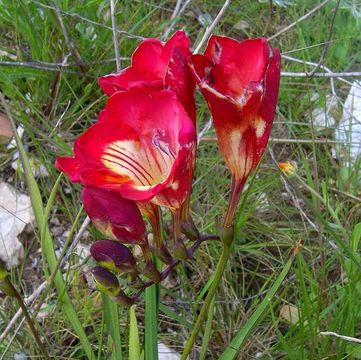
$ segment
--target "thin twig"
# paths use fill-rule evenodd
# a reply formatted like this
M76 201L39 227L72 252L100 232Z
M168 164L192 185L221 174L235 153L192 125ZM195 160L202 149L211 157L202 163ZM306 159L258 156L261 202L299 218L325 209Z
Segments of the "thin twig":
M22 314L22 310L19 308L19 309L8 323L6 327L0 336L0 345L2 342L7 336L11 329ZM39 287L37 287L35 291L30 295L26 298L25 297L24 302L28 305L34 301L42 292L45 288L47 283L45 280Z
M172 20L178 15L182 1L183 0L177 0L176 5L174 9L170 19Z
M53 64L49 63L45 65L45 64L38 63L34 62L25 62L5 61L0 61L0 66L10 66L23 67L41 70L51 71L58 72L60 71L64 73L72 74L76 75L85 76L87 76L83 74L78 72L65 69L62 68L61 64Z
M361 339L356 338L348 336L338 334L334 332L331 332L328 331L324 332L320 332L320 335L325 336L333 336L349 342L357 343L361 344Z
M212 119L211 117L200 131L197 137L197 145L198 145L204 136L205 133L211 128L212 124Z
M265 36L268 31L268 30L273 18L273 5L272 0L270 0L268 1L269 5L269 14L266 26L265 27L263 32L263 36Z
M54 11L62 31L65 41L66 44L68 48L78 65L81 72L85 74L86 73L86 69L84 65L83 61L78 51L68 33L62 18L61 13L57 5L53 0L52 2L54 9Z
M327 72L323 73L319 72L313 72L313 69L310 73L304 72L281 72L281 76L284 77L310 77L308 78L317 77L331 78L346 77L360 77L361 75L361 71L353 72Z
M223 5L221 9L218 14L214 20L207 28L201 40L197 46L194 52L194 53L198 53L202 47L206 42L212 33L215 27L216 27L220 20L223 16L231 1L230 0L226 0Z
M304 60L292 57L285 55L283 55L282 58L299 63L304 64L311 66L316 66L317 64L313 62L308 61L304 61ZM335 82L333 77L330 77L330 82L332 94L338 98L335 86ZM333 73L333 71L327 67L323 65L320 67L328 73ZM345 80L341 78L337 78L343 81L345 81Z
M295 139L275 138L270 138L269 141L271 143L283 143L288 144L286 143L303 144L311 144L313 143L318 144L322 144L326 145L329 144L333 145L338 144L344 144L344 141L334 141L326 139L314 139L316 140L308 139ZM205 136L201 139L201 141L212 142L216 142L218 137L214 136ZM354 145L359 145L358 141L353 143L349 143L347 144Z
M163 34L162 39L162 40L166 40L176 24L181 15L184 12L191 1L192 0L187 0L183 5L181 9L179 10L177 14L173 19L171 18L172 20L171 23L166 29ZM173 17L173 14L172 15Z
M106 25L84 17L77 13L70 13L60 9L57 10L63 15L66 16L74 17L94 25L110 30L112 30L112 27ZM145 38L142 36L136 35L123 30L117 30L118 33L123 35L124 36L130 38L139 39L141 40ZM32 0L32 2L46 8L50 9L55 10L55 8L49 5L41 3L35 0Z
M68 250L63 259L61 265L64 265L70 255L76 247L79 242L81 239L88 226L90 223L90 218L87 216L84 220L73 240L71 246Z
M0 336L0 343L6 338L9 333L11 329L15 324L17 320L22 314L22 313L21 309L19 309L7 326L3 333ZM42 293L46 287L48 282L44 281L34 292L25 299L25 302L30 306L32 306L28 304L34 300L36 300L38 296ZM85 258L80 262L70 267L70 270L74 270L78 268L83 266L89 260L90 256L89 256ZM36 317L36 315L40 309L43 302L41 298L40 300L37 304L34 310L34 317ZM20 323L21 325L24 320L25 320L23 317ZM17 331L16 329L15 334Z
M275 34L269 37L268 39L269 41L275 38L291 29L300 23L308 18L323 7L331 0L325 0L320 4L318 5L309 12L304 15L291 24L287 26Z
M116 9L115 0L108 0L110 1L111 19L112 23L113 39L114 49L116 60L116 65L117 71L118 73L121 69L120 55L117 28L116 13Z
M327 41L328 42L324 47L319 61L316 67L311 71L310 75L312 75L316 72L323 62L330 46L329 42L331 41L333 33L334 24L339 7L340 3L340 0L337 0L336 5L334 9L334 13L332 18L329 30L329 33Z

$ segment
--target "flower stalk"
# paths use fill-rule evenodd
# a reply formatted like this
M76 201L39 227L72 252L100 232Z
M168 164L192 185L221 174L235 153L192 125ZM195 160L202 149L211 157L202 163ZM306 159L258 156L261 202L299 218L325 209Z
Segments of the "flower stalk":
M221 280L227 264L230 253L231 248L230 244L223 243L223 247L221 256L217 265L213 282L208 291L207 295L197 319L190 336L187 341L182 355L180 360L186 360L191 351L200 330L208 313L208 310L214 296L218 288L218 286Z

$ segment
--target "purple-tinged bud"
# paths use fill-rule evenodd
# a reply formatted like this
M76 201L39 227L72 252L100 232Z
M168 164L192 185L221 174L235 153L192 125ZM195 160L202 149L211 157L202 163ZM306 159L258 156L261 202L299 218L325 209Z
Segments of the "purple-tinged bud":
M178 238L175 243L175 245L173 251L174 257L181 260L188 260L190 256L187 248L183 242L180 238Z
M171 255L166 246L162 243L159 248L155 247L151 247L151 252L156 256L163 262L166 264L171 264L173 260Z
M95 261L101 266L108 269L118 273L121 272L128 273L132 273L136 271L136 262L130 250L124 245L116 241L110 240L99 240L91 245L90 252Z
M187 238L193 241L197 240L200 236L200 234L197 228L194 223L192 218L189 215L189 218L187 222L183 221L181 221L181 230L184 235L186 235Z
M141 270L141 273L145 276L151 280L155 283L159 283L162 279L161 280L161 275L157 269L152 261L148 261L145 265Z
M128 297L121 289L119 293L117 296L112 297L112 300L116 302L118 304L125 307L129 307L133 305L135 302L132 298Z
M107 270L101 267L98 266L91 269L91 273L98 289L103 292L111 296L116 296L119 294L120 290L120 286L119 282L117 278L114 274Z
M82 193L82 197L84 208L94 225L105 235L124 243L136 244L140 244L144 242L145 230L145 225L139 209L134 201L123 198L120 194L113 192L97 188L89 188L85 187Z

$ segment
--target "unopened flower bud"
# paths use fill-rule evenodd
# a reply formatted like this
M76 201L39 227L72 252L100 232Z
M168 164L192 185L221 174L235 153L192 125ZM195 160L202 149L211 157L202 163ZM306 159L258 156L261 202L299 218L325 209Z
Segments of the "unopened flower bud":
M278 166L285 176L292 176L296 174L297 174L298 168L297 163L294 161L289 161L287 162L282 162L278 163Z
M175 246L173 251L175 259L176 258L182 260L187 260L189 259L189 255L188 251L186 247L181 239L177 239L175 243Z
M112 297L112 300L116 302L118 304L125 307L128 307L132 306L135 302L132 298L128 297L122 290L120 290L117 296Z
M117 278L114 274L107 270L101 267L97 266L92 269L91 270L92 275L98 289L103 292L111 296L116 296L119 294L120 290L120 286L119 282Z
M226 227L220 227L218 233L219 231L219 236L221 240L224 244L229 246L230 245L232 244L234 236L234 227L232 226L228 226Z
M128 273L132 273L136 271L136 262L130 250L124 245L116 241L110 240L99 240L91 245L90 252L95 261L101 266L108 269L118 273L121 272Z
M166 246L162 243L160 247L159 248L155 247L153 247L151 248L151 252L156 256L163 262L166 264L170 264L171 263L173 259Z
M156 283L159 283L161 280L161 276L159 272L152 261L148 261L141 269L141 273L145 276L151 280Z
M200 235L199 232L192 219L189 216L189 220L187 222L181 221L181 230L184 235L186 235L187 238L193 241L197 240L198 239Z
M145 225L139 209L134 201L123 198L120 194L101 189L89 188L84 188L82 194L82 198L85 210L93 223L103 234L112 238L117 239L121 242L133 244L139 244L144 243Z

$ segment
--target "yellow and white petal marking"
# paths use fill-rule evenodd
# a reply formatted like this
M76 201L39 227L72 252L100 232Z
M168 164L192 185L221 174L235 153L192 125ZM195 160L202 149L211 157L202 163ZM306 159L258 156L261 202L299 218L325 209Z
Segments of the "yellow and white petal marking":
M117 174L129 177L134 183L139 190L146 190L157 184L161 183L167 179L174 161L174 156L169 148L168 144L160 142L156 143L154 141L146 146L142 146L139 141L125 140L127 141L116 141L107 145L101 158L102 162L108 169Z
M256 136L257 138L261 138L263 135L266 128L266 123L263 119L259 117L260 118L255 119L254 123L253 121L253 126L255 130Z

